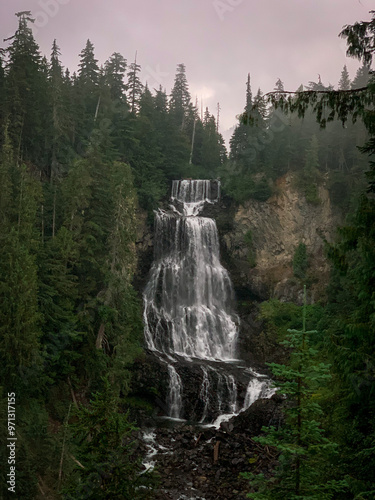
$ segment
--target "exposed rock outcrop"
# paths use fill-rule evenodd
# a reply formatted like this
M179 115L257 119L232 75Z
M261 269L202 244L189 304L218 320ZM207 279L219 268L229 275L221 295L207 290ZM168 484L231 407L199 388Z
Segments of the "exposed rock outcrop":
M236 211L232 230L222 235L225 251L230 259L230 271L236 289L243 293L245 288L249 298L256 298L263 300L273 297L286 301L301 303L302 299L301 283L293 277L292 263L295 250L300 243L306 244L309 261L310 296L312 301L318 300L328 279L329 269L324 253L325 240L332 241L337 227L342 221L342 214L331 204L327 188L323 185L319 186L319 204L308 203L301 191L297 188L292 174L288 173L277 181L277 193L265 202L249 200ZM249 260L250 251L254 254L255 266L251 267ZM251 231L251 249L245 235Z

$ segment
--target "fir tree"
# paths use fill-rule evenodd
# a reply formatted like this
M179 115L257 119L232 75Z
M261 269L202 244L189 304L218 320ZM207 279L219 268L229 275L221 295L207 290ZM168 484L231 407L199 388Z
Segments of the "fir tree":
M133 114L137 112L139 108L139 103L143 90L143 86L139 78L139 74L141 70L141 66L137 62L137 55L136 53L134 62L130 64L129 68L128 77L127 90L128 88L128 98L130 106L131 111Z
M318 78L318 82L312 81L308 82L308 85L306 86L306 90L311 91L322 91L327 90L327 87L325 87L321 80L321 77L319 73Z
M339 90L348 90L351 88L351 84L348 71L346 65L344 65L341 75L338 85Z
M61 173L61 166L66 160L62 150L68 147L68 130L70 123L67 106L65 88L66 84L64 80L63 69L59 58L61 55L60 49L54 39L52 49L49 70L49 98L51 105L51 117L49 130L50 134L49 140L51 149L50 165L49 177L52 183L54 178Z
M80 83L84 86L87 92L91 92L97 87L99 78L99 72L98 61L95 57L94 52L94 47L91 41L87 40L85 48L81 51L80 56L79 70L78 75Z
M218 133L214 116L210 114L208 108L206 108L203 125L202 150L202 167L206 170L206 175L213 178L217 177L218 169L222 163L222 146L219 135Z
M184 64L180 64L177 66L177 70L175 78L174 85L172 89L169 104L169 110L173 123L182 130L184 127L187 114L191 97L188 89L188 85L186 75L186 69Z
M0 126L4 125L5 121L5 114L6 94L5 75L4 66L3 55L5 51L3 49L1 50L0 51Z
M255 113L253 110L254 121L255 125L259 128L264 128L266 124L267 114L267 108L265 103L263 99L263 94L260 88L259 88L256 95L254 99L254 105L256 109Z
M166 116L168 109L168 100L166 92L163 89L161 85L160 85L158 90L157 90L154 98L155 104L155 108L156 112L162 115Z
M278 92L284 92L285 88L284 90L284 84L281 80L279 77L275 84L274 90Z
M43 105L45 97L43 90L43 74L41 70L41 59L39 48L34 39L29 23L34 21L29 12L16 13L19 20L18 28L14 36L10 38L11 44L8 49L7 78L7 108L9 115L9 132L17 159L28 160L40 165L42 156L41 149L43 142L44 131L42 127L42 119L45 109Z
M300 243L296 249L294 254L293 261L293 272L296 277L301 279L305 278L306 271L308 267L308 263L306 247L305 243Z
M369 81L370 77L370 69L368 65L367 64L363 64L357 71L355 77L351 83L351 87L352 89L356 89L366 87Z
M253 104L252 92L251 88L250 77L250 73L248 73L248 76L246 84L246 97L245 112L250 116Z
M126 414L120 412L119 399L111 388L109 381L105 379L103 390L92 395L89 407L80 406L75 413L75 423L71 424L71 429L76 445L79 445L77 463L82 467L76 467L76 473L69 479L70 485L65 488L64 496L66 500L74 500L90 498L103 499L123 499L132 500L150 498L147 488L140 488L151 482L147 474L140 474L141 470L139 461L135 459L134 454L135 442L133 436L134 426L130 423Z
M82 149L87 146L88 140L92 132L98 107L100 105L99 78L100 71L94 53L94 47L90 40L87 40L85 48L81 51L78 75L74 83L74 96L75 100L74 104L76 112L75 114L78 119L76 125L76 129L78 134L78 138Z
M124 80L127 64L126 59L119 53L115 52L106 62L104 67L105 69L105 76L106 84L109 85L111 92L111 97L113 101L117 100L121 101L125 96L126 84L125 86Z
M0 200L0 220L2 257L0 261L0 340L1 376L11 391L11 386L20 388L20 384L26 382L21 378L24 370L31 369L40 363L39 344L41 318L38 306L38 279L35 255L39 248L38 233L36 228L37 212L41 197L41 191L40 186L23 164L20 168L16 166L10 142L5 128L5 135L2 149L0 174L4 187ZM30 371L30 383L32 379Z
M274 91L277 92L276 98L277 100L281 98L285 97L284 90L285 92L284 84L279 77L275 84ZM302 89L303 91L303 86Z
M326 463L335 454L337 446L325 436L321 421L323 413L319 403L319 391L322 385L329 380L329 365L316 361L317 351L311 345L311 336L318 334L316 330L306 331L306 287L304 287L304 298L302 330L288 330L289 335L282 345L292 349L288 366L273 363L269 365L277 381L278 393L286 396L287 404L284 408L285 422L281 428L263 428L265 435L253 439L261 444L274 447L279 453L279 464L273 477L268 479L262 474L246 473L242 475L248 478L256 492L247 494L249 498L264 500L293 500L302 499L317 500L332 499L336 493L344 490L347 484L345 480L337 480L330 477Z

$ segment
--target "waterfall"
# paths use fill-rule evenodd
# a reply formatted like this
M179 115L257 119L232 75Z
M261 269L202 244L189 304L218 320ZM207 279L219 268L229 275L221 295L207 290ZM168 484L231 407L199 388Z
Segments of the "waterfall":
M235 414L237 409L237 386L234 378L233 375L229 375L226 380L227 385L229 394L229 412Z
M220 197L220 181L200 180L173 181L170 210L159 209L155 214L154 258L148 282L144 291L144 312L145 338L147 347L157 355L161 361L168 364L169 382L167 398L169 417L181 418L185 390L182 372L188 370L187 364L200 365L201 380L198 384L195 400L192 411L198 421L213 420L223 412L232 416L243 405L238 400L238 383L235 376L230 372L237 361L237 344L239 320L234 311L234 292L228 272L221 264L219 242L216 223L213 219L200 215L205 206L217 203ZM262 393L257 384L264 384L252 376L254 386L248 386L244 406L251 404ZM250 377L237 369L236 376L247 376L246 386ZM194 381L199 376L195 370Z
M250 380L247 389L243 409L245 410L251 406L255 401L261 397L270 397L274 394L276 390L271 387L268 380L263 380L254 378Z
M147 346L151 349L166 353L172 353L187 357L216 360L231 360L235 358L237 334L238 336L237 319L232 310L234 296L231 282L228 273L220 263L218 235L215 220L194 215L199 205L200 210L205 202L213 203L210 181L174 181L172 189L172 201L182 202L183 211L170 213L160 210L156 213L155 256L150 278L144 293L145 311L145 330Z
M204 422L205 418L206 418L209 404L209 396L210 382L207 369L204 367L202 367L203 375L203 379L202 383L199 397L202 401L204 405L203 414L200 423Z
M169 376L170 378L169 387L168 400L169 416L173 418L179 419L182 407L182 395L181 397L182 389L182 384L181 379L173 365L168 365Z

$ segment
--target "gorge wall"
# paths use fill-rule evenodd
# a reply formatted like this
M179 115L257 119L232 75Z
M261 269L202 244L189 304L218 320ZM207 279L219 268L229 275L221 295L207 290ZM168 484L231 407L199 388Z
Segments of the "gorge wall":
M223 255L229 262L228 267L239 297L254 299L262 301L271 298L299 303L302 301L302 292L301 281L294 277L292 264L295 251L300 243L305 243L308 257L308 269L306 276L311 301L315 302L321 298L329 278L329 266L324 253L325 241L333 242L337 228L343 221L343 217L339 210L331 203L328 190L324 184L319 186L319 195L320 203L315 205L307 202L305 197L297 187L292 174L288 173L277 181L277 192L265 202L250 200L234 210L232 229L221 233L222 241Z

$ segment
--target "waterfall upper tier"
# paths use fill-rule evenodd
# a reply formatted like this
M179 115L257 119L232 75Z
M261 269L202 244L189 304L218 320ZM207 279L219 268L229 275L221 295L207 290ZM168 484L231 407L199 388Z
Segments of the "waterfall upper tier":
M213 203L219 199L220 185L218 181L196 180L173 181L172 192L172 201L177 200L183 206L183 213L160 211L156 213L155 252L149 281L144 292L145 312L145 331L146 339L149 349L196 358L230 360L236 357L236 343L238 334L237 317L233 311L234 296L231 281L227 271L220 263L218 235L215 220L194 215L206 202Z
M182 211L181 215L190 216L194 216L198 215L206 203L214 203L218 201L220 197L220 182L217 180L186 180L176 181L176 180L172 182L172 192L171 199L173 203L177 201L182 203ZM175 205L171 206L175 212L179 212Z

